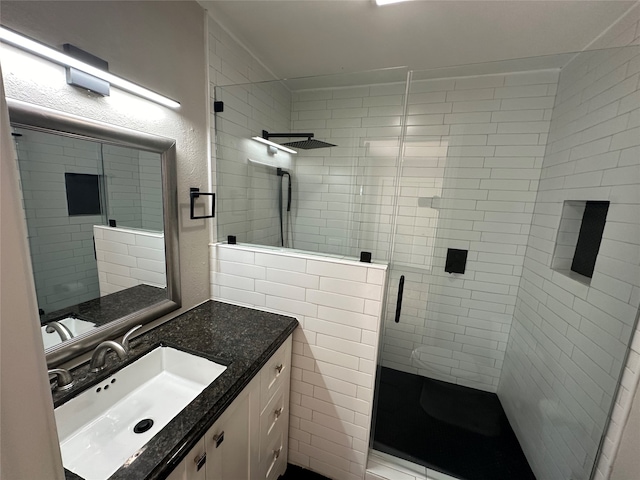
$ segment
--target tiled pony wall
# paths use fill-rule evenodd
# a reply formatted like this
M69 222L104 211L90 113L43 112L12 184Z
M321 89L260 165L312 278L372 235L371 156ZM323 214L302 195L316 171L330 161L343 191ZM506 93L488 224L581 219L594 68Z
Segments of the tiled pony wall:
M301 322L293 337L290 418L289 462L310 468L333 479L357 480L364 477L372 415L376 362L386 270L384 266L292 252L286 253L250 246L215 244L211 247L212 298L294 316Z

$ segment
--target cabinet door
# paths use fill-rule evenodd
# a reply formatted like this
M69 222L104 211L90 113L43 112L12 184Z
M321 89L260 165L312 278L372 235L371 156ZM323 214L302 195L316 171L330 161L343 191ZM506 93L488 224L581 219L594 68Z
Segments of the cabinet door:
M205 443L202 438L195 447L189 452L185 458L172 472L166 480L206 480L205 473L206 469L205 465L206 461L205 448Z
M207 459L206 480L236 480L249 478L249 394L241 394L241 398L236 399L230 407L208 432L205 439L207 451Z

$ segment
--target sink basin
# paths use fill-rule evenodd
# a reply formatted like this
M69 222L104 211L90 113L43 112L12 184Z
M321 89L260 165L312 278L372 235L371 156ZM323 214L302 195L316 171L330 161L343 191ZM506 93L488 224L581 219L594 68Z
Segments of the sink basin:
M132 456L225 370L225 366L183 351L164 346L159 347L55 409L55 415L64 467L88 480L105 480L124 464L133 460Z
M86 332L94 328L94 323L82 320L72 317L69 317L56 321L62 324L68 328L74 337ZM47 333L45 330L47 325L42 325L41 330L45 350L46 349L63 342L57 332Z

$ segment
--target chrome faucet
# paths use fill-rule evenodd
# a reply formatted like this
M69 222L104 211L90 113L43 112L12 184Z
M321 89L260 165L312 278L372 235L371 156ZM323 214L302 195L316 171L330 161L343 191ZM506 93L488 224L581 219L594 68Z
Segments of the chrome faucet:
M113 350L118 355L119 359L123 361L127 358L129 351L129 337L137 330L142 327L142 325L138 325L125 334L121 344L115 341L111 340L101 342L95 349L90 362L90 372L98 372L104 368L106 356L109 350Z
M73 335L69 329L63 324L57 321L52 321L46 324L45 332L50 333L57 332L63 342L72 338L73 338Z
M48 376L56 375L57 387L56 385L55 390L65 391L69 389L73 386L74 382L73 377L68 370L60 368L48 370Z

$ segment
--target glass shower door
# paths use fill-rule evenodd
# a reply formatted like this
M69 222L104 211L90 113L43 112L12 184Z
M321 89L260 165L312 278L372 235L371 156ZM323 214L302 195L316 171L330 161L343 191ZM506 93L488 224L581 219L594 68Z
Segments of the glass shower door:
M395 221L393 233L383 334L379 351L379 367L372 448L454 478L482 478L497 462L495 452L504 451L510 468L511 457L523 461L526 469L513 478L529 479L531 473L506 419L496 395L509 329L508 320L512 314L519 273L513 265L489 264L478 256L490 258L494 253L517 254L518 247L508 243L526 243L526 235L514 237L486 234L485 230L502 225L485 222L485 210L495 209L481 183L491 177L491 168L499 161L485 160L495 154L495 146L486 146L491 129L491 112L468 112L464 109L492 108L501 104L473 105L464 99L480 95L473 79L431 79L427 72L410 72L396 194ZM494 279L503 279L504 284L490 286L496 291L488 291L481 281L495 269ZM505 81L503 76L481 78L478 82Z

